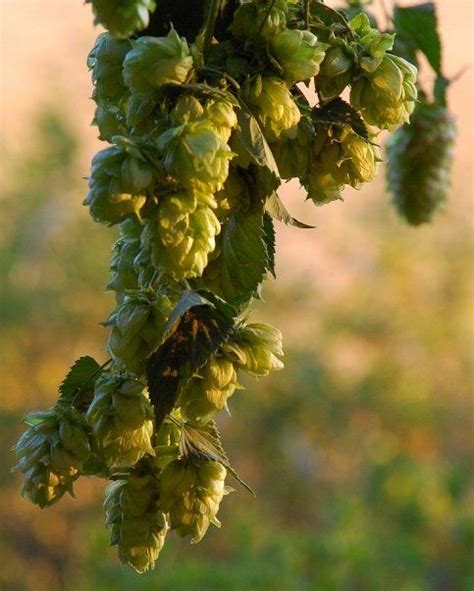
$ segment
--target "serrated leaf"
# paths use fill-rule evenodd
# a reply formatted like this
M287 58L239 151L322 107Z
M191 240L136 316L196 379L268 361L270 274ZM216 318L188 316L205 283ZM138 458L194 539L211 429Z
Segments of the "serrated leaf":
M221 254L209 264L203 276L203 283L210 286L215 293L237 308L257 294L260 286L270 268L268 252L265 242L265 234L263 224L263 211L247 212L239 210L230 216L223 228L221 240Z
M200 303L191 307L183 304L183 309L187 308L179 320L175 323L169 336L147 360L146 373L148 387L150 398L155 410L155 423L157 432L165 418L174 407L181 387L202 367L217 349L227 338L234 326L233 321L223 314L213 305ZM188 297L185 301L190 302Z
M329 38L329 30L342 34L350 32L350 27L343 13L331 8L328 6L317 0L310 0L309 8L312 21L311 24L316 30L320 41L326 42ZM323 27L318 27L319 22Z
M321 108L315 107L312 112L314 120L331 125L345 125L350 127L358 135L365 140L370 141L368 130L360 114L352 106L339 97L326 104Z
M98 362L93 358L89 356L83 356L76 361L71 368L63 382L59 388L60 397L64 400L72 400L79 389L86 385L90 385L89 389L93 389L94 385L93 377L97 376L101 368Z
M242 480L230 463L222 444L219 432L216 425L215 421L211 421L203 427L195 425L193 426L188 423L183 424L180 452L184 457L198 457L221 463L236 480L243 486L254 496L256 496L251 487Z
M292 226L304 229L314 229L314 226L308 225L291 216L278 195L275 191L267 200L265 206L267 212L272 218Z
M276 278L275 265L275 256L276 252L275 241L275 232L271 216L266 212L263 217L264 239L267 251L268 257L268 269L274 278Z
M410 40L426 57L435 72L441 76L441 41L437 29L437 23L436 8L434 2L426 2L424 3L406 7L396 6L394 10L394 21L397 33L399 32Z

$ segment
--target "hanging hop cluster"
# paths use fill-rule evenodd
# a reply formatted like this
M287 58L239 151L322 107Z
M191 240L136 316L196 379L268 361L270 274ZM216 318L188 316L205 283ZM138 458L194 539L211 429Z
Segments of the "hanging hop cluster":
M90 357L79 359L60 388L60 399L53 410L26 418L30 427L17 443L18 469L25 474L24 494L42 507L56 502L82 473L110 479L105 502L106 522L121 560L141 572L153 568L169 530L198 543L212 524L219 526L217 515L222 498L231 490L225 483L228 473L240 480L226 457L214 419L227 408L240 385L241 373L260 378L282 368L282 336L275 327L248 321L249 306L261 293L263 280L275 273L274 219L295 223L275 192L283 180L298 179L317 206L339 198L345 186L359 188L374 178L380 155L375 141L378 130L397 128L407 122L416 102L415 67L391 52L394 36L377 30L363 13L347 21L342 14L318 3L299 0L242 0L233 4L210 0L194 29L183 19L185 0L177 0L160 13L160 4L150 0L90 0L97 23L105 26L88 58L94 86L95 116L99 137L111 144L93 158L86 204L94 221L118 227L119 235L112 254L109 289L115 293L116 306L104 324L110 332L107 344L108 360L101 366ZM308 101L302 87L313 84L319 100L316 108ZM398 133L407 152L414 150L414 138L404 129ZM440 154L422 162L434 173ZM402 174L397 182L402 196L408 181ZM349 87L349 103L340 96Z

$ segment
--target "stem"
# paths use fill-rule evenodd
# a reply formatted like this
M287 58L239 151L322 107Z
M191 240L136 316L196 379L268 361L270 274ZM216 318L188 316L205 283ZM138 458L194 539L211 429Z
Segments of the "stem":
M206 21L203 28L203 47L202 51L204 64L207 61L212 40L218 16L221 8L222 0L210 0L210 3L207 14Z

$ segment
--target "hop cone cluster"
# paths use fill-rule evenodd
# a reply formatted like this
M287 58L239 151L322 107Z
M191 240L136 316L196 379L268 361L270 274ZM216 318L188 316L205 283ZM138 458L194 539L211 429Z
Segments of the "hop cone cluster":
M110 143L93 158L85 203L94 221L118 228L107 289L114 292L116 305L106 321L108 359L101 365L91 358L79 359L60 388L60 398L53 410L28 417L29 428L16 445L17 469L24 474L24 493L43 508L59 499L82 473L108 479L105 505L106 521L121 560L141 573L154 567L169 529L198 543L211 525L220 526L217 516L221 500L231 490L225 483L227 474L236 475L223 448L215 421L232 403L242 371L257 379L283 367L282 335L275 327L247 320L253 300L261 297L264 280L275 273L275 219L297 225L275 193L284 180L298 179L317 206L338 198L346 186L358 188L374 178L380 156L377 141L377 130L401 128L390 146L389 177L398 207L413 219L420 219L444 191L452 128L445 113L425 107L416 111L414 128L405 126L417 101L416 68L393 53L394 35L379 31L363 12L347 22L341 13L319 3L300 0L247 0L202 2L202 23L183 0L163 4L152 0L90 0L96 22L105 27L88 57L99 138ZM302 86L314 87L319 99L315 107ZM422 188L411 197L413 185Z
M58 408L43 412L32 412L25 418L25 422L30 425L29 429L22 435L15 446L18 462L12 470L24 473L24 482L21 495L26 495L33 502L42 508L54 504L67 492L73 495L73 483L80 476L83 465L89 458L91 454L91 443L88 426L83 417L73 409Z
M398 212L411 226L430 222L434 214L445 203L449 182L456 128L454 120L445 107L434 104L422 103L416 109L410 125L404 126L391 137L387 145L388 158L387 177L388 187L392 194L394 204Z

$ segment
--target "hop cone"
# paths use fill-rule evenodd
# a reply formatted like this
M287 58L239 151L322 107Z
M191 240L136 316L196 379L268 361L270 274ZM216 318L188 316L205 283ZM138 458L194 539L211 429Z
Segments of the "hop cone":
M91 426L100 448L109 467L132 466L146 454L154 455L151 439L153 432L153 410L144 391L143 384L126 374L107 372L99 380L96 386L93 400L88 410L86 418Z
M233 341L229 341L224 344L222 349L225 355L234 363L236 367L245 371L252 376L259 377L267 375L273 370L278 370L283 368L283 364L279 357L283 357L282 342L282 336L280 331L266 324L258 323L252 323L241 326L236 335Z
M228 175L229 169L229 161L235 156L209 119L200 119L171 128L159 136L157 145L163 156L163 163L167 172L186 188L208 193L212 193L221 189Z
M113 224L121 221L131 215L139 215L141 208L145 205L148 191L152 188L155 178L155 172L137 148L130 142L124 138L115 138L121 143L98 152L93 159L89 184L89 192L83 204L89 206L91 215L96 221Z
M190 537L192 542L197 543L204 537L211 523L219 527L220 523L216 517L222 497L230 491L224 484L226 469L217 462L199 459L191 459L182 458L173 461L166 466L162 474L160 484L160 507L169 514L170 525L171 529L175 529L181 537Z
M311 158L311 152L314 139L314 129L308 118L302 118L298 125L287 131L282 133L278 141L271 144L271 148L277 164L282 179L301 178L306 177Z
M214 357L200 370L199 375L192 378L181 395L179 401L179 405L184 418L189 420L204 421L208 421L220 410L226 407L228 398L232 395L239 386L237 379L237 374L233 363L228 359L221 357Z
M365 72L355 81L351 88L350 99L352 105L361 112L366 122L379 128L392 131L409 121L410 116L414 109L417 96L416 82L417 70L414 66L402 58L392 55L386 54L374 72Z
M371 181L375 176L380 156L378 148L368 141L359 136L348 126L327 126L317 122L313 153L313 157L305 184L310 198L317 204L321 205L340 198L340 192L346 184L358 189L364 183Z
M278 78L269 76L263 77L258 76L253 82L246 82L243 88L243 95L262 127L262 130L269 141L274 141L278 139L283 132L292 128L297 125L300 119L300 112L291 94L283 80Z
M207 203L207 198L192 192L182 192L166 196L160 203L153 218L147 220L142 238L144 245L151 249L152 262L156 269L166 273L176 280L200 276L207 264L209 254L215 249L215 238L220 230L220 225L216 216Z
M139 288L138 275L134 265L134 261L141 251L141 226L130 219L126 219L120 226L120 236L114 246L110 267L113 276L107 285L107 288L116 292L118 302L122 302L125 290L135 290Z
M230 30L233 36L238 40L251 40L257 38L269 41L278 32L282 30L286 27L286 14L287 8L285 0L251 0L241 4L234 14Z
M150 473L140 474L137 470L110 484L106 490L106 498L104 504L106 515L106 524L109 528L111 533L111 544L118 546L119 557L122 562L128 564L140 574L154 568L155 563L163 546L168 529L165 514L159 510L159 498L158 483L154 475Z
M12 470L24 473L24 482L21 493L28 496L31 501L43 508L56 502L67 492L73 494L72 484L80 475L83 464L90 456L91 448L87 424L79 413L72 408L64 409L58 408L47 411L30 413L25 420L31 426L20 438L15 447L18 462Z
M227 143L233 130L237 127L237 117L233 106L229 101L221 99L209 99L202 103L195 97L191 95L183 95L177 102L170 115L171 124L176 127L191 122L201 121L207 123L220 138L225 143Z
M391 136L387 145L388 160L387 175L388 186L393 196L393 202L398 211L410 224L415 225L430 222L436 210L445 203L449 182L449 177L453 154L453 146L456 133L456 125L451 115L444 107L432 104L420 104L415 111L410 124L404 126Z
M111 314L105 324L112 327L108 347L115 360L122 363L129 371L140 376L144 371L146 360L152 351L161 343L167 319L172 309L171 300L165 295L144 289L127 292L119 305Z
M180 37L172 28L166 37L141 37L132 43L133 49L128 53L124 62L123 73L125 81L132 92L145 96L154 96L163 85L170 84L181 84L185 82L193 66L193 62L186 39Z
M320 66L319 73L315 80L315 86L318 93L322 100L327 101L339 95L351 81L353 76L356 60L356 55L353 49L344 40L335 38L337 39L331 40L331 46L326 49L324 59Z
M149 20L149 12L153 12L156 6L155 0L116 0L112 2L111 0L86 0L86 3L91 3L95 17L95 23L103 25L107 29L114 35L120 38L130 37L134 32L143 30L148 26Z
M318 74L320 65L324 58L327 45L318 42L317 37L308 30L288 29L278 33L273 39L271 45L271 52L280 65L283 71L283 76L285 80L290 86L297 82L303 81L307 81Z

